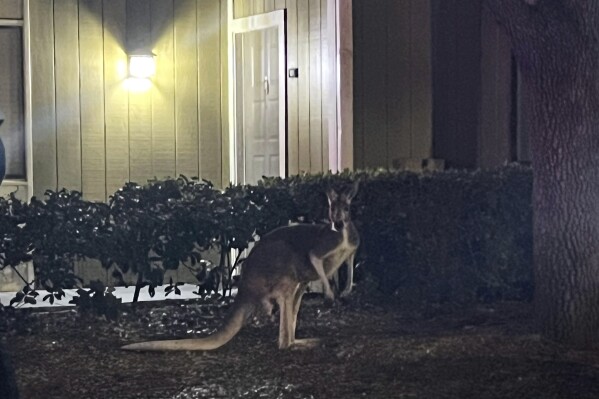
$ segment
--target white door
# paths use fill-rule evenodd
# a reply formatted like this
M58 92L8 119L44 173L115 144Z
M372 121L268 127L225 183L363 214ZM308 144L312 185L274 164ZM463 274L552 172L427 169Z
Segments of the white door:
M267 14L234 20L232 36L233 42L233 100L231 110L234 118L232 137L234 143L232 165L232 181L240 183L255 183L264 176L284 176L286 168L286 110L284 36L284 14L279 11Z
M278 76L277 31L276 27L239 34L241 45L237 48L242 75L242 79L237 79L237 91L243 99L242 119L238 131L238 140L244 143L243 150L241 157L238 161L238 175L241 182L248 183L255 183L263 176L278 176L280 159L279 150L279 127L278 122L279 100L278 90L279 80Z

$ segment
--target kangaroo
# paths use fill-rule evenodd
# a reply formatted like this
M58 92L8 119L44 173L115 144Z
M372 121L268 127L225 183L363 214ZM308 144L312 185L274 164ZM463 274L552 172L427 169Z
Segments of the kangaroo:
M356 195L358 187L356 182L350 190L338 193L330 188L327 192L329 207L329 224L297 224L278 228L261 237L245 260L237 296L222 326L210 336L203 338L144 342L122 346L126 350L155 351L190 350L210 350L218 348L230 341L240 330L250 315L261 308L271 315L274 303L278 304L280 315L278 345L280 349L312 342L308 340L301 341L295 339L297 317L302 297L309 282L320 280L324 287L324 294L329 299L333 299L334 295L328 280L345 261L352 269L355 254L359 244L359 236L350 216L350 206L352 198ZM351 289L351 279L349 278L344 291Z

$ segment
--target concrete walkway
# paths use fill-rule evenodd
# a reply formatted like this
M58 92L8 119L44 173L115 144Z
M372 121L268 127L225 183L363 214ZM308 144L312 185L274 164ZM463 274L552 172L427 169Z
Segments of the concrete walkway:
M166 297L164 290L165 286L161 286L156 288L154 297L150 297L147 286L140 293L139 301L159 301L167 299L191 299L199 297L192 292L197 290L197 285L185 284L178 287L181 291L181 295L176 295L173 291ZM48 292L44 290L36 291L40 294L37 298L37 303L33 305L23 303L14 306L18 308L41 307L50 307L75 306L69 302L76 294L76 289L65 290L66 296L60 301L56 300L52 306L49 302L43 302L42 299ZM121 298L122 302L132 302L135 286L127 287L116 287L113 293L117 298ZM5 306L9 305L11 299L15 296L16 292L0 292L0 303Z

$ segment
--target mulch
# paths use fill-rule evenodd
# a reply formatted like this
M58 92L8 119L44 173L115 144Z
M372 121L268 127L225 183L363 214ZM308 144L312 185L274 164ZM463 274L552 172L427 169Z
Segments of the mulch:
M228 306L207 301L187 300L122 305L122 311L116 322L72 308L5 311L0 314L0 329L3 333L2 341L11 357L22 399L69 398L174 398L314 398L444 398L475 399L506 398L572 399L599 398L599 352L571 350L541 338L535 330L531 305L524 303L504 303L466 308L432 308L422 312L406 311L396 306L369 303L357 297L332 306L324 305L320 297L305 299L300 313L297 336L322 338L321 344L311 349L277 350L278 321L262 317L254 319L228 345L211 352L133 353L120 350L120 345L150 339L177 338L206 335L219 325Z

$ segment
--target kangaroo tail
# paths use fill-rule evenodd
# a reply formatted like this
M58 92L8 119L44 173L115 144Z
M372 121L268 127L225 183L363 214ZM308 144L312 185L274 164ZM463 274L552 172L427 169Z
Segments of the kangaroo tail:
M150 341L126 345L121 348L125 350L144 351L171 351L184 350L189 351L217 349L231 340L241 329L250 315L254 310L254 306L251 302L247 302L238 296L238 297L230 310L222 326L216 332L209 336L204 338L173 340Z

